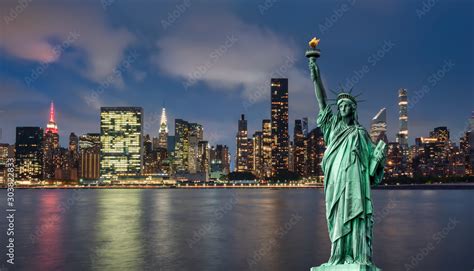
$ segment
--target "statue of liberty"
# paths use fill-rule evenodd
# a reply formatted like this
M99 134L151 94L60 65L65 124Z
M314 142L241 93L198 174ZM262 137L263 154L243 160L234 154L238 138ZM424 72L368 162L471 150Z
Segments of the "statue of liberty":
M351 93L343 90L336 97L337 114L333 113L328 101L322 81L316 59L320 54L319 50L315 48L319 40L313 39L310 43L311 49L306 54L309 59L309 67L320 111L316 121L322 132L326 148L322 161L322 169L324 173L324 186L327 224L331 243L331 255L329 261L318 267L314 267L310 270L380 270L372 263L372 248L373 208L371 194L371 185L377 185L382 181L385 158L385 143L381 140L377 146L372 142L366 130L358 123L357 112L357 99Z

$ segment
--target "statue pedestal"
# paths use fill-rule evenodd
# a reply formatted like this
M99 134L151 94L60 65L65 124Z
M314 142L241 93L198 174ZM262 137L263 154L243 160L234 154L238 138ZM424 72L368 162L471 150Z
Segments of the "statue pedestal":
M374 265L358 264L341 264L337 265L328 265L326 266L322 265L317 267L313 267L309 270L311 271L382 271Z

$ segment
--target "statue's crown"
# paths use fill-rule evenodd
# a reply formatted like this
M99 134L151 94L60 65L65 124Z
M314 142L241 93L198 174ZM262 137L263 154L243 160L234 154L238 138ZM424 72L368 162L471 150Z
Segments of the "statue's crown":
M342 92L338 94L337 98L337 102L338 102L343 99L348 99L352 101L353 103L357 105L357 101L356 98L349 93L345 92Z
M344 99L347 99L351 101L356 105L360 102L365 101L363 100L357 100L357 98L363 93L360 93L356 95L352 95L352 87L347 93L341 85L341 90L338 92L334 91L330 89L331 92L336 95L337 98L335 99L327 99L330 100L335 101L335 104L340 104L338 103Z

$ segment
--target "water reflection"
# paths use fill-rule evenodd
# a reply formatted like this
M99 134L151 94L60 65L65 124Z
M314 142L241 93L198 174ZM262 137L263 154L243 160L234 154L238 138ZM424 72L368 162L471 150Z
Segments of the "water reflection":
M20 212L15 234L17 266L15 270L229 270L304 270L328 260L330 249L326 226L323 194L318 190L307 189L263 190L232 189L224 190L118 190L84 190L79 200L62 212L60 207L72 197L71 190L20 190L17 195L19 199L17 208ZM401 270L433 240L433 235L447 226L450 216L460 221L426 256L415 264L413 270L467 270L474 265L474 258L470 255L474 248L471 232L474 224L471 207L474 203L471 191L463 191L375 190L374 195L375 212L384 215L376 222L374 236L374 253L375 263L385 270ZM275 232L290 221L293 214L301 215L301 219L280 237ZM213 226L195 239L195 233L207 225ZM37 242L32 245L30 235L38 230ZM250 266L248 261L257 254L256 263ZM0 227L6 228L5 220L0 220ZM5 256L5 248L1 247L0 252ZM5 196L0 195L0 201L5 200Z
M94 270L140 270L142 265L144 264L141 252L140 234L142 229L139 224L142 211L140 196L144 190L118 190L111 190L103 191L97 201L97 208L98 218L96 226L96 245L91 248L90 259Z
M38 208L39 210L38 220L30 238L30 240L38 251L34 254L32 265L30 270L56 270L61 266L64 258L62 244L61 240L63 236L64 218L64 203L62 202L63 194L55 191L47 191L40 199Z

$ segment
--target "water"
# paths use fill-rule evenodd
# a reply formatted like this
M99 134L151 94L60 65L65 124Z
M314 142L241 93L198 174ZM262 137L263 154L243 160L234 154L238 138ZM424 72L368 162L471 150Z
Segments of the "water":
M273 270L307 270L328 260L330 248L324 212L324 198L320 189L198 189L138 190L113 189L107 190L16 190L15 253L15 270ZM376 214L374 237L374 262L384 270L474 270L474 192L470 190L374 190L373 195ZM5 260L6 219L1 219L1 250L2 264ZM0 198L3 213L6 194L2 191Z

